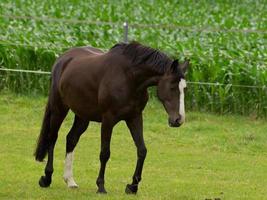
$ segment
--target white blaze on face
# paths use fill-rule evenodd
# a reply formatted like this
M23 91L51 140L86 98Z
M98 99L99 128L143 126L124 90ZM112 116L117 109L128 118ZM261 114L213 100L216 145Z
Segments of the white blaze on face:
M68 187L75 188L79 186L75 183L75 182L73 178L73 168L72 170L73 162L73 152L69 152L71 153L67 153L65 160L64 174L64 178L63 176L65 182L66 182Z
M186 88L186 83L185 79L181 79L179 83L180 98L179 103L180 103L179 108L179 113L181 117L181 119L180 123L184 123L185 119L185 113L184 98L184 88Z

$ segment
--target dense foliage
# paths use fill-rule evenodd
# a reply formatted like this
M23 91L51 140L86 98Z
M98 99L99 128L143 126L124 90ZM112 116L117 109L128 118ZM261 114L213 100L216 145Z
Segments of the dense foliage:
M233 113L250 114L258 116L267 116L267 88L262 86L267 86L267 72L266 68L267 60L267 21L266 10L267 4L266 0L222 1L203 0L199 1L192 0L188 1L125 1L92 1L73 0L65 1L55 0L51 1L31 0L1 0L0 5L0 61L0 66L6 68L24 69L49 71L56 57L65 50L73 46L90 45L104 49L108 49L114 44L123 40L123 22L129 21L129 38L159 49L167 53L171 56L180 58L189 57L192 63L187 79L193 81L221 83L226 85L205 85L189 84L187 92L187 107L196 110L202 110L223 113ZM16 92L47 93L49 84L49 76L7 72L0 71L0 89L7 88ZM47 20L14 19L14 16L33 16L42 17ZM232 85L243 85L260 86L255 88L232 87ZM62 21L50 21L46 18L62 19ZM90 24L97 21L108 22L104 24ZM162 24L159 26L150 26L146 24ZM79 23L65 20L81 20Z

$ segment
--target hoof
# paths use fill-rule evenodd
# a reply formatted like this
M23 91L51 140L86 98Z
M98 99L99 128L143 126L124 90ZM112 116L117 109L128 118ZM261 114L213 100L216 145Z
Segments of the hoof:
M107 190L106 192L105 188L98 188L97 192L95 193L100 194L107 194Z
M98 188L98 189L96 193L99 194L107 194L107 190L106 192L104 185L104 181L99 179L98 178L96 183Z
M79 187L76 183L73 178L69 179L66 179L64 178L65 183L67 184L68 188L74 189Z
M51 183L51 179L46 178L45 176L41 176L40 181L39 179L39 183L40 187L49 187Z
M79 187L76 183L76 185L68 185L68 188L75 189L77 189Z
M136 194L138 189L138 186L137 185L133 185L127 184L125 191L126 194Z

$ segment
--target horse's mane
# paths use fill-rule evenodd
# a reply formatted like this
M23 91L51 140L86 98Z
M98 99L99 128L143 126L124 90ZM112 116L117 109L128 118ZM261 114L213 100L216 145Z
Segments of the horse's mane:
M124 43L119 43L113 46L109 51L121 53L122 54L129 58L133 64L134 65L141 65L143 64L149 67L150 67L160 73L164 73L167 69L167 68L172 62L172 61L167 55L163 53L158 50L143 45L135 41L132 42L128 44Z

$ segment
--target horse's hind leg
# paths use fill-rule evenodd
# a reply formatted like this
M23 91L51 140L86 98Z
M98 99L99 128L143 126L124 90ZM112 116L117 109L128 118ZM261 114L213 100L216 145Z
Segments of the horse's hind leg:
M84 120L80 118L76 115L74 121L73 125L70 131L67 136L66 149L66 155L65 162L64 175L63 177L68 187L73 188L79 187L78 186L74 180L73 175L73 171L72 167L73 163L73 153L74 149L78 142L80 137L85 131L87 128L89 124L89 122L88 120Z
M51 110L50 123L49 131L48 136L48 141L49 141L47 149L48 155L48 160L45 169L45 176L42 176L39 181L39 185L42 187L47 187L51 184L52 180L53 168L53 161L54 147L58 137L58 131L63 121L67 114L68 110L69 109L62 109L60 112Z

